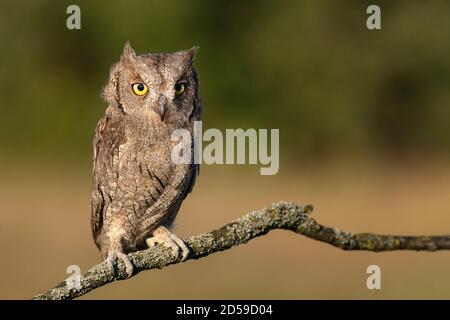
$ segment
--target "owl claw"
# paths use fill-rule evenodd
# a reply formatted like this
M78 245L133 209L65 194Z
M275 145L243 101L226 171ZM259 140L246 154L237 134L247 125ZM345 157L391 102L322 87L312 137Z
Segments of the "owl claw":
M109 270L111 274L114 274L115 272L115 267L116 261L111 259L108 255L108 258L106 260L108 267Z
M174 253L177 257L181 255L181 261L185 261L191 251L189 249L184 242L184 241L164 227L160 227L153 232L153 237L147 239L146 242L149 247L153 247L158 244L161 244L171 248Z
M133 274L134 267L133 266L127 255L122 252L118 251L111 250L108 255L108 256L106 260L109 269L112 274L116 273L115 272L115 267L117 263L117 259L118 259L122 260L125 265L127 276L127 278L130 278Z

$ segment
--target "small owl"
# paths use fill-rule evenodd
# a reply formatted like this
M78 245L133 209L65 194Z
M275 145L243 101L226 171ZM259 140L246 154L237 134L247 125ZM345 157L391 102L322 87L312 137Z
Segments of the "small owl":
M176 129L187 129L193 137L194 121L200 120L201 108L197 75L193 65L197 48L171 53L162 53L137 55L127 41L119 62L111 68L109 81L104 89L103 98L109 105L106 110L105 115L98 123L93 143L93 179L91 225L94 241L113 271L118 258L124 262L129 277L133 274L133 266L126 254L160 243L168 246L184 259L188 256L189 250L183 241L168 229L175 218L182 202L193 187L199 170L198 164L175 164L171 159L172 148L179 142L171 140L171 133Z

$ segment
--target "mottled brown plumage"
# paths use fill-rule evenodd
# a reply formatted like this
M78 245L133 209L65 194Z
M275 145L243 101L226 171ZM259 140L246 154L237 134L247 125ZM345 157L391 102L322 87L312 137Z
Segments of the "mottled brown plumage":
M131 276L133 268L126 254L156 243L163 243L182 253L183 258L187 257L188 250L182 241L167 229L173 221L183 200L193 187L198 171L198 164L174 164L171 159L172 148L177 142L171 141L171 135L174 129L183 128L189 130L193 137L193 122L199 120L201 110L196 72L192 65L194 59L196 48L179 52L137 55L127 42L119 62L112 67L109 81L104 90L103 97L109 105L104 116L98 123L93 143L94 153L91 225L93 237L103 256L109 263L112 269L118 257L126 263L127 271Z

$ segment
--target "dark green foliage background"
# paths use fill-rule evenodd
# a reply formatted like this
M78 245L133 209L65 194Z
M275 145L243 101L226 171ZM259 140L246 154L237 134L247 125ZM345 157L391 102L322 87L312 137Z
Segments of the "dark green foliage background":
M201 48L196 63L200 77L204 111L204 127L231 128L280 128L281 152L292 157L325 157L343 154L388 155L416 153L449 154L450 147L450 1L376 1L382 7L382 31L368 31L365 25L367 1L197 1L133 1L39 1L1 2L0 7L0 94L1 100L0 139L2 157L29 155L84 159L88 164L94 128L106 105L98 97L106 81L111 64L118 60L125 40L129 40L138 53L180 50L197 44ZM82 11L82 30L72 32L66 28L66 9L69 4L78 4Z

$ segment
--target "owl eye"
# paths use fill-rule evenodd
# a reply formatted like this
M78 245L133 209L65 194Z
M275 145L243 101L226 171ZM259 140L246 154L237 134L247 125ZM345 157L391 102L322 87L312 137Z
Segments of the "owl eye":
M175 90L175 94L176 96L180 96L184 93L186 88L186 84L182 82L177 82L179 83L176 83L174 88Z
M148 88L145 84L141 83L134 83L136 84L132 84L132 89L134 93L135 94L139 96L143 96L144 95L148 92Z

